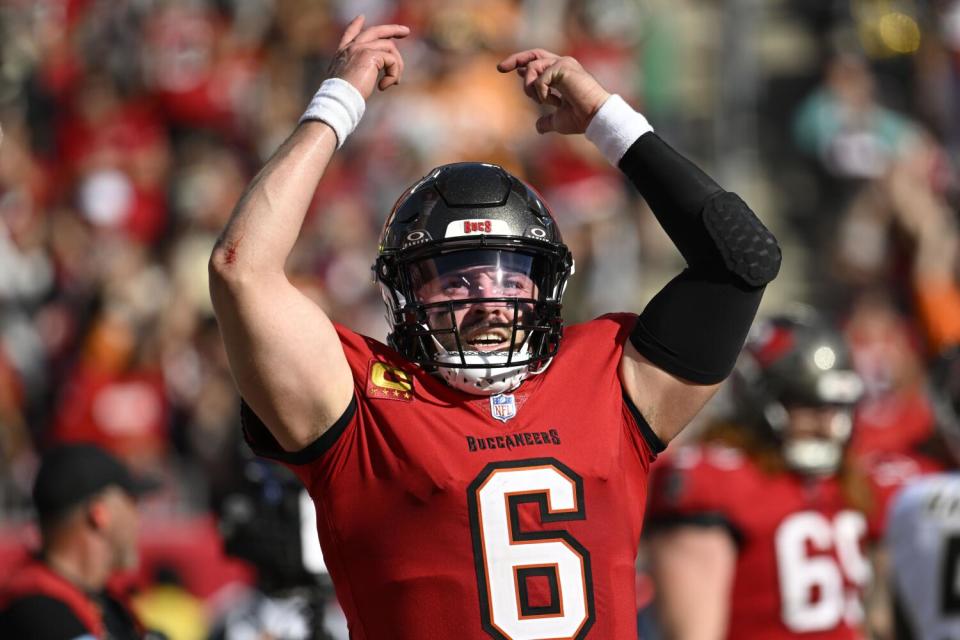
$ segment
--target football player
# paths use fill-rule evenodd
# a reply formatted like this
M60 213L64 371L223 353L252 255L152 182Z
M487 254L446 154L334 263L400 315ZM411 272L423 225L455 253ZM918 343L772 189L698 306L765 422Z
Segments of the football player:
M955 638L960 637L960 476L956 471L960 464L960 348L954 347L944 353L934 367L932 388L936 404L938 435L945 459L949 461L952 471L926 475L911 482L894 498L887 526L886 545L890 559L892 590L895 603L897 638L901 640Z
M284 462L302 479L316 505L318 533L331 577L355 638L627 638L636 635L634 569L651 461L714 393L734 364L766 285L777 274L781 254L774 238L739 197L726 191L660 139L641 115L605 89L573 59L537 49L514 53L497 65L500 73L518 73L525 94L549 111L535 123L540 133L584 134L633 181L689 264L639 315L614 314L565 329L560 304L574 261L545 202L524 182L495 165L474 162L439 166L401 195L385 224L373 271L385 298L390 332L386 346L334 323L286 279L284 265L324 169L358 122L375 88L386 90L401 78L404 64L396 43L410 32L399 24L364 28L362 16L347 26L329 73L294 132L255 178L238 205L211 257L211 294L243 404L244 432L255 451Z
M731 384L735 419L709 428L699 444L682 447L657 463L652 486L648 529L659 620L668 638L861 638L864 618L862 595L872 575L864 541L877 538L869 476L855 467L845 450L851 434L852 411L862 392L862 381L853 370L841 335L812 313L777 315L758 323L748 339Z

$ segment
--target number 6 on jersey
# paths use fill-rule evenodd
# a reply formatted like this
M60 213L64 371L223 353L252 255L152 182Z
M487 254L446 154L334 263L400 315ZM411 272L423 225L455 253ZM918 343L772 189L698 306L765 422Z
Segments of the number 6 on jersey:
M539 511L539 521L544 524L585 519L582 478L552 457L488 464L468 488L467 495L483 627L490 636L502 640L535 640L585 637L594 620L593 592L589 552L566 530L525 531L521 529L521 504L533 504ZM547 587L548 599L531 602L531 583Z

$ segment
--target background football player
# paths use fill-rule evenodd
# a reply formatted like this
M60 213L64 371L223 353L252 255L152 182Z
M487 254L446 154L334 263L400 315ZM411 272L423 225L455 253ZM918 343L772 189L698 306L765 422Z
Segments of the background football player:
M667 638L862 638L864 625L863 595L872 575L864 543L878 538L880 513L868 474L858 468L846 450L851 433L853 407L863 392L861 378L853 371L842 336L813 313L777 315L758 323L750 335L732 382L734 420L709 427L700 444L683 447L658 463L653 482L649 519L651 568L656 584L657 610Z
M470 162L440 166L403 193L386 221L373 272L382 289L391 331L387 346L336 324L291 284L283 271L310 202L331 158L357 124L374 89L386 90L401 79L404 63L395 43L410 32L399 24L364 28L362 16L347 26L329 74L295 130L253 181L237 206L211 257L211 294L235 378L242 394L245 433L256 452L287 463L305 484L316 505L319 540L353 636L376 638L627 638L636 634L634 572L650 462L713 394L732 369L766 285L779 271L780 251L775 239L738 196L726 191L660 139L643 116L605 89L573 59L537 49L511 54L496 67L502 73L517 73L528 97L547 109L536 125L540 133L583 134L635 184L689 265L637 314L613 314L564 329L560 304L574 262L545 203L531 187L494 164Z

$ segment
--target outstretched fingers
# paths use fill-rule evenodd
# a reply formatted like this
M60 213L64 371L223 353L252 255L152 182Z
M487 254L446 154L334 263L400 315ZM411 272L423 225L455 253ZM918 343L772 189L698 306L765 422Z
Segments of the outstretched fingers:
M568 56L559 56L543 49L532 49L512 54L499 63L498 69L502 72L514 71L521 78L525 94L538 104L554 107L552 112L541 117L537 122L537 130L541 133L553 131L564 134L584 133L586 127L592 117L610 94L589 74L575 58Z
M555 59L559 57L558 55L543 49L532 49L512 54L500 62L497 67L500 72L505 73L512 71L520 67L526 66L535 60L542 59Z
M344 48L354 40L362 30L365 19L365 15L361 14L353 19L347 26L342 36L337 48L339 50Z
M403 38L410 34L410 30L408 26L397 24L388 24L384 25L378 25L365 30L359 33L353 40L353 44L362 44L381 39L394 39Z
M411 32L408 26L396 24L389 24L372 27L360 33L349 46L380 52L377 61L378 67L383 70L383 75L379 80L377 86L382 91L400 82L404 67L403 59L395 43L396 39L404 38Z
M387 75L393 80L384 85L381 81L381 90L398 82L403 72L404 66L404 61L394 41L386 39L381 39L362 44L353 43L347 47L347 51L373 51L382 52L389 55L383 57L384 63L378 67L384 69Z
M363 29L365 18L361 15L350 22L341 39L336 55L331 62L330 75L340 77L352 83L366 99L375 88L382 90L399 83L404 69L404 62L396 43L398 39L404 38L411 32L408 26L397 24L376 25Z

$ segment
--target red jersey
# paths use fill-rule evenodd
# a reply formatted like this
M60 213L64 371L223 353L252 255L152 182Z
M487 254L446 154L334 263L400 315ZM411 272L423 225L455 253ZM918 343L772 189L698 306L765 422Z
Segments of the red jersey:
M902 488L924 475L939 473L949 469L943 461L915 452L909 453L876 452L863 457L858 462L868 470L872 488L875 508L871 518L876 524L872 529L876 531L877 538L885 535L889 511L896 496Z
M859 404L854 415L854 429L849 448L856 457L865 458L875 454L894 453L913 455L918 446L930 439L934 431L935 420L930 399L920 388L866 399Z
M633 314L616 314L566 328L560 351L546 371L529 379L510 395L476 396L457 391L374 340L337 328L355 379L355 398L343 417L316 442L296 454L278 455L276 445L264 447L265 432L248 413L247 436L258 453L283 460L299 475L316 504L320 544L354 639L469 639L636 638L635 562L642 523L650 463L663 446L624 394L618 373L623 347L637 319Z
M877 535L874 523L869 523L863 513L848 507L836 477L812 478L788 472L769 475L736 449L714 445L682 447L667 459L659 461L653 473L649 527L686 524L727 526L737 543L738 553L730 605L727 638L761 638L768 640L796 638L830 640L862 638L861 625L863 614L860 597L872 571L863 553L864 541Z
M110 587L98 593L85 591L55 572L44 562L38 559L30 559L10 573L7 583L0 585L0 638L81 638L97 639L146 637L146 630L135 615L123 590Z

